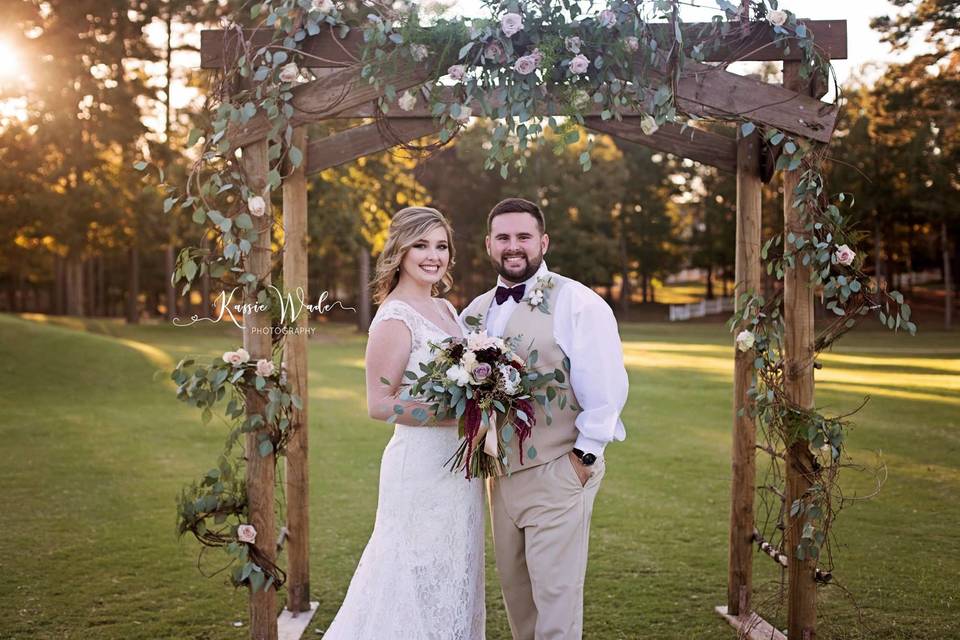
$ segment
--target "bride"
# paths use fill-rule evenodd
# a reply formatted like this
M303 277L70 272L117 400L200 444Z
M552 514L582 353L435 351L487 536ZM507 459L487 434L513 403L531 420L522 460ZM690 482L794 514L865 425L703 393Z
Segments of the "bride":
M451 225L438 210L425 207L408 207L394 214L384 250L379 257L373 284L375 302L381 305L371 324L366 353L366 385L369 416L385 422L399 403L404 410L382 455L375 525L341 607L324 638L328 640L482 640L485 634L483 484L450 472L444 465L460 441L455 420L439 420L431 413L423 426L409 416L417 408L429 410L428 404L398 400L405 371L420 372L419 364L431 358L429 343L462 336L454 306L437 296L451 289L454 254Z

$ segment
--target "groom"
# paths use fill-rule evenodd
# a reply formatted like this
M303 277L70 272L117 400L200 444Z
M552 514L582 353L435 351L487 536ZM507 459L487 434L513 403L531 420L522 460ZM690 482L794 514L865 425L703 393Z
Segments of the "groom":
M556 402L550 404L552 419L548 426L543 408L536 404L536 424L524 449L523 463L514 437L508 456L509 474L491 478L488 487L497 566L513 640L570 640L582 638L583 594L592 506L605 470L604 448L611 440L624 440L625 430L619 416L626 400L628 385L616 320L606 302L584 284L549 271L543 259L549 245L543 213L535 203L514 197L499 202L489 213L486 250L499 277L497 286L474 300L461 314L461 320L474 316L489 334L506 338L522 336L517 353L526 360L529 351L538 351L534 369L545 373L569 367L570 401L561 410ZM536 452L531 459L529 444Z

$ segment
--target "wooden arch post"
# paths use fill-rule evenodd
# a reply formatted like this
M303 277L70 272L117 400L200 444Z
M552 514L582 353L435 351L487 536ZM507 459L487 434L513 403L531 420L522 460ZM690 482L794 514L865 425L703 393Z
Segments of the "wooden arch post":
M735 347L733 410L732 476L728 565L727 613L732 616L749 615L751 611L755 481L756 471L756 423L750 412L753 404L747 394L754 372L754 363L749 351L741 351ZM744 308L740 298L745 293L759 292L761 274L760 251L762 222L761 205L762 184L759 165L761 137L757 130L745 136L738 129L737 164L736 236L734 299L736 312ZM745 328L739 325L735 331Z
M246 482L249 517L257 532L255 547L271 564L276 562L275 513L274 508L275 454L260 456L258 436L265 432L263 428L245 435ZM257 239L250 251L249 270L266 286L270 285L272 210L267 190L268 158L268 143L265 138L242 146L241 165L247 179L247 183L253 194L263 194L267 209L264 215L254 218ZM253 361L272 358L271 318L269 311L256 311L257 296L244 293L243 344ZM251 592L249 603L251 637L260 640L277 640L277 608L276 587L272 585L265 591ZM264 415L267 400L256 389L249 389L245 399L247 415Z
M287 575L289 596L286 608L293 613L310 612L309 547L309 469L308 446L308 314L299 308L296 302L301 292L303 300L308 300L307 253L307 190L305 160L297 167L292 169L283 184L283 289L293 295L296 318L291 327L295 332L285 337L283 359L291 392L301 399L302 409L293 408L290 427L292 431L285 456L288 542L287 547L288 568ZM291 144L302 152L306 159L307 137L306 127L295 128Z
M805 513L791 515L794 502L803 499L810 487L814 461L806 435L800 433L798 439L786 449L786 509L787 515L784 552L788 559L788 638L800 640L811 640L816 637L816 559L808 556L803 561L796 558L796 550L800 541ZM786 268L784 276L784 388L787 399L803 409L813 409L814 402L814 292L810 282L811 266L805 266L798 259L792 267ZM784 237L791 232L802 237L807 235L800 211L793 206L794 192L801 174L799 170L783 172L784 220ZM787 61L784 65L783 80L785 87L805 96L815 94L811 81L800 77L800 63Z

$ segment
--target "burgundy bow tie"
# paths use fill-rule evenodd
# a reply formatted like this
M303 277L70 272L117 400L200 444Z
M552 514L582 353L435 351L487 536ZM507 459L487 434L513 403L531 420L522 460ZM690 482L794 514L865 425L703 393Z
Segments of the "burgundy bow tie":
M512 297L516 302L520 302L525 290L525 285L523 283L510 288L502 286L498 286L495 295L496 304L500 305L503 304L508 298Z

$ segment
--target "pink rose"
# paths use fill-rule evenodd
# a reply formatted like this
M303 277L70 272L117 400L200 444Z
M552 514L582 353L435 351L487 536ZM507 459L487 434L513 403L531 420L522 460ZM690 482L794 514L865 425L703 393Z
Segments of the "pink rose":
M513 67L514 71L522 75L527 75L533 72L537 67L537 58L532 54L524 56L517 59Z
M502 45L498 41L493 41L486 46L484 52L484 57L499 63L503 63L505 60L505 52Z
M834 255L838 264L848 266L852 264L855 257L856 253L845 244L839 245Z
M617 20L616 15L612 10L607 9L601 12L598 19L600 25L605 28L611 28L616 25Z
M625 45L628 51L635 52L639 50L639 41L637 37L630 36L624 39Z
M282 82L294 82L297 78L299 74L299 69L295 63L291 62L283 66L280 72L279 77Z
M590 60L582 54L579 54L571 60L569 67L571 73L576 74L582 74L586 72L590 65Z
M222 355L222 359L235 367L243 364L248 361L250 357L248 352L245 349L241 348L236 351L230 351L226 352Z
M501 19L501 28L503 32L507 37L511 37L524 28L522 15L515 13L505 13Z
M238 541L251 544L255 543L257 532L253 525L245 524L238 525L237 534Z
M464 65L453 65L448 68L448 75L453 79L459 81L463 79L465 75L466 69Z
M538 49L540 48L535 48L533 52L530 54L534 59L538 67L542 63L543 57L543 53Z
M274 373L275 367L272 361L265 359L259 359L256 364L256 372L258 376L265 377L269 377Z
M250 214L255 217L259 217L263 216L266 210L266 203L264 198L259 195L254 195L248 199L247 205Z
M478 383L482 382L490 376L492 372L492 366L486 363L477 364L472 373L473 379Z

